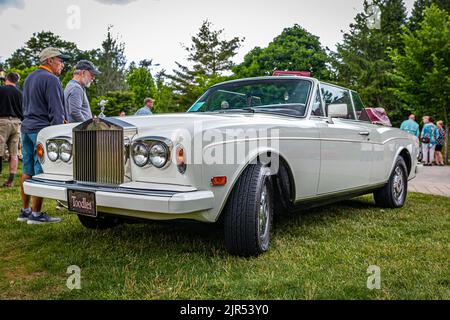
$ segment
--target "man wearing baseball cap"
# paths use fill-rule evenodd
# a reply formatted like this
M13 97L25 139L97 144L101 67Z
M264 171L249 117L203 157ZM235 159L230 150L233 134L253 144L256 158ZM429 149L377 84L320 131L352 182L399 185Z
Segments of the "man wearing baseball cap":
M43 199L39 197L33 197L32 204L32 208L30 208L30 197L25 194L23 190L23 182L43 172L36 152L37 138L39 131L44 128L53 125L63 124L66 119L64 104L64 97L62 87L59 78L64 67L64 60L70 58L55 48L50 47L43 50L39 56L41 65L25 79L23 90L23 119L22 123L21 134L23 149L23 169L21 193L23 207L17 219L19 221L27 221L28 224L41 224L58 222L62 219L49 217L46 213L41 212Z
M64 93L65 107L69 122L83 122L92 118L92 115L85 88L88 88L97 75L101 74L99 70L88 60L81 60L76 64L73 78L66 86Z
M150 98L145 98L144 101L144 107L140 108L135 114L136 115L152 115L152 110L154 103L154 99Z

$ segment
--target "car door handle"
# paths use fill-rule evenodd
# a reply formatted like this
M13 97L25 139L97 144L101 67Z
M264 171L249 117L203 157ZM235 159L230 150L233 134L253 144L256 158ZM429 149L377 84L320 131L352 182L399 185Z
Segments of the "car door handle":
M366 131L363 131L359 132L359 135L365 136L369 136L370 134L370 132Z

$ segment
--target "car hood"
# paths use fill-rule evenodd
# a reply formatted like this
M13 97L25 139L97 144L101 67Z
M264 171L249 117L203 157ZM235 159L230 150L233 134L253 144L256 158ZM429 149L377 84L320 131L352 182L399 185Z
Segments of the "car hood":
M137 137L150 136L172 137L182 135L184 130L191 134L212 130L241 129L265 129L298 124L300 118L281 115L261 113L176 113L172 114L167 114L143 116L136 116L105 118L105 120L112 119L120 120L136 128ZM80 125L80 123L71 123L69 124L48 127L40 131L40 141L58 136L72 136L72 129Z
M137 127L138 131L149 129L158 131L165 131L169 128L173 130L182 128L189 129L195 126L201 125L205 129L210 129L234 126L247 127L254 127L280 125L295 121L299 121L299 118L280 115L260 113L177 113L175 114L168 114L144 116L135 116L118 118Z

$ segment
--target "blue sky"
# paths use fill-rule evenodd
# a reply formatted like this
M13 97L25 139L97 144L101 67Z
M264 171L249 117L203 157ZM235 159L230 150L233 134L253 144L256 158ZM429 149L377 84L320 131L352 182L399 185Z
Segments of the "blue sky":
M241 62L245 54L256 46L264 47L286 27L292 26L297 23L320 38L322 44L334 50L336 44L342 40L342 30L347 31L356 14L362 10L364 0L226 0L67 0L0 0L0 59L5 59L16 49L20 47L31 37L32 33L44 30L54 32L66 40L75 42L81 49L98 48L105 37L107 26L114 25L113 31L126 44L126 54L129 61L133 60L152 59L168 71L175 68L175 61L185 62L186 53L182 48L181 44L189 45L191 36L195 35L203 20L207 19L212 22L215 29L225 29L225 37L230 38L236 36L245 38L244 44L235 58L236 63ZM404 0L407 10L411 10L414 0Z

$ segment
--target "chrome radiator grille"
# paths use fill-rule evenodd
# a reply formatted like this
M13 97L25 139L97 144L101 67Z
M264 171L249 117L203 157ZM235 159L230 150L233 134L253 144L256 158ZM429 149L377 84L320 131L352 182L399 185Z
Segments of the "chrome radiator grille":
M105 184L120 184L124 182L124 139L122 130L93 130L91 131L74 131L74 173L74 180L84 182L91 182Z

